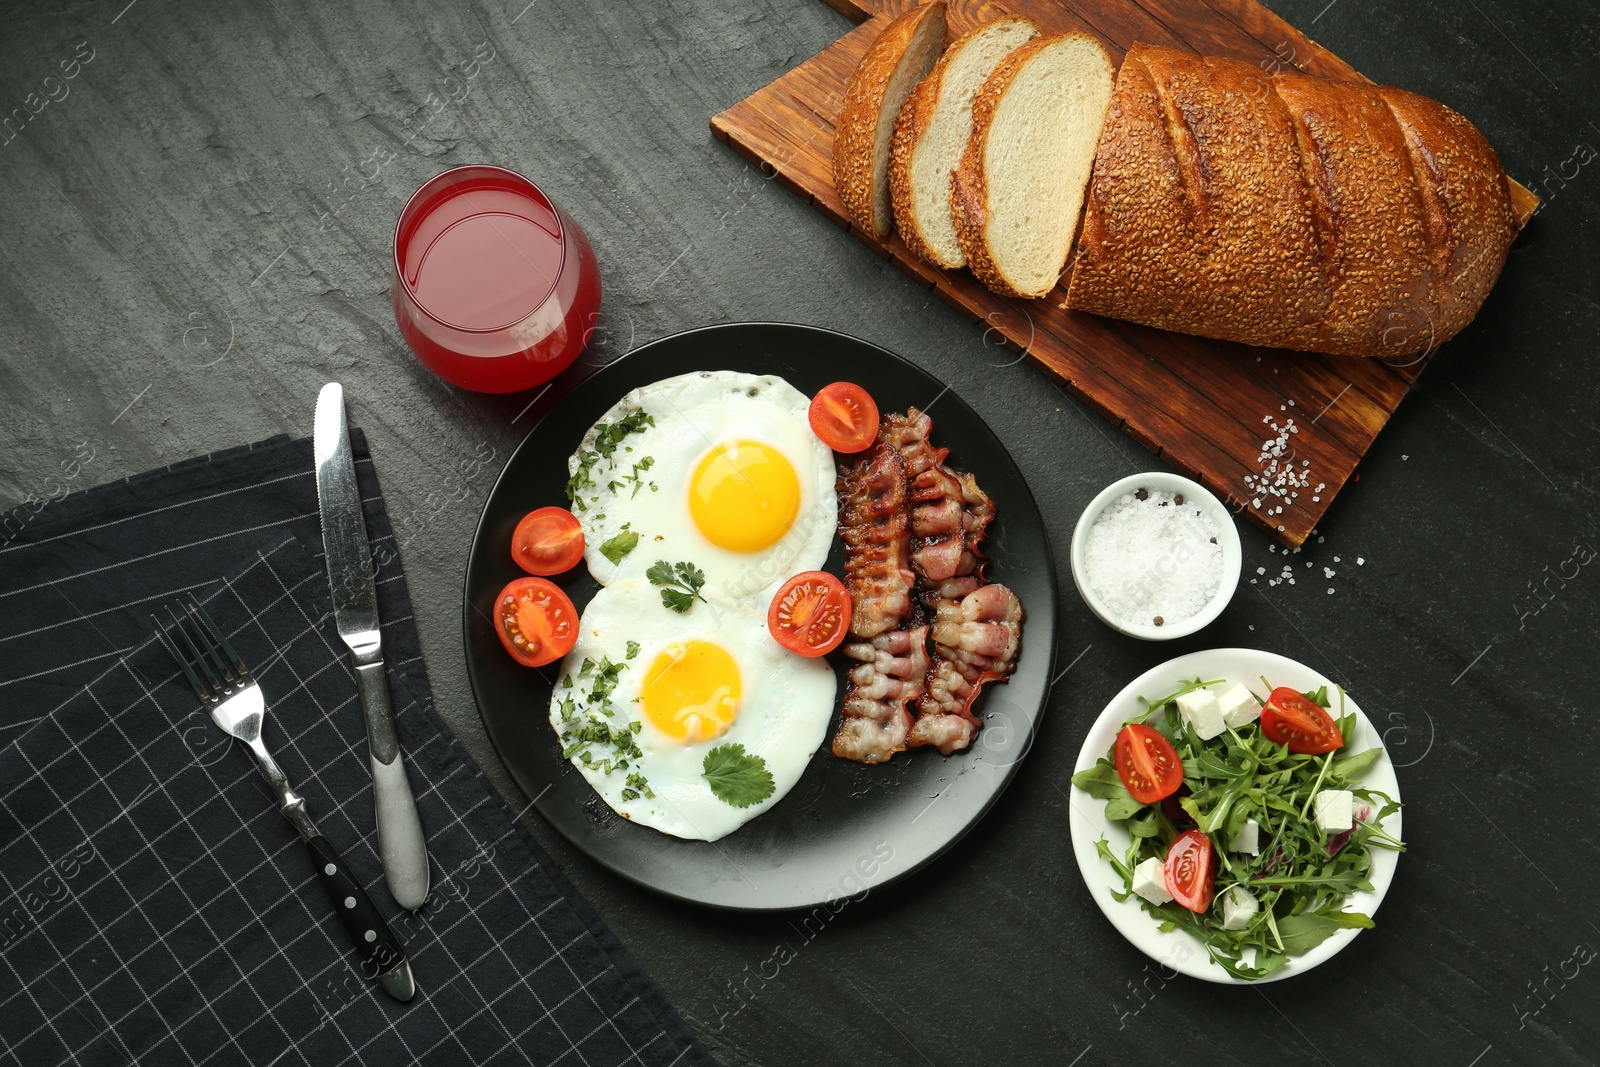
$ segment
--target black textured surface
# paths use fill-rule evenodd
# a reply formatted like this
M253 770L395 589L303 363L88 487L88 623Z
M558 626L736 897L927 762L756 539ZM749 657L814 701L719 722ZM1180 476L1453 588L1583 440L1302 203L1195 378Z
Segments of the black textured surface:
M1600 972L1575 945L1600 946L1588 900L1597 877L1592 710L1596 581L1574 542L1600 543L1592 517L1600 468L1592 356L1600 314L1595 245L1600 168L1595 66L1600 20L1590 2L1275 0L1277 10L1373 78L1439 97L1477 122L1514 175L1548 198L1476 323L1441 352L1294 567L1297 584L1268 586L1284 564L1260 533L1244 528L1246 581L1233 607L1204 635L1159 648L1120 638L1096 623L1064 582L1058 681L1038 746L980 830L921 877L826 919L734 918L664 901L600 871L537 820L530 828L726 1063L1166 1062L1205 1063L1587 1063L1600 1047ZM1158 462L814 212L711 139L706 119L836 38L848 24L816 0L647 0L312 4L297 0L210 5L191 0L117 0L50 7L11 3L0 23L0 92L28 123L0 137L0 504L58 493L279 431L307 433L317 387L338 377L381 468L440 710L513 802L518 796L493 759L466 690L459 624L459 587L473 522L494 475L530 423L529 397L479 398L440 385L401 347L386 297L389 232L405 195L445 165L488 160L526 172L566 206L592 237L606 288L592 362L680 329L731 319L787 319L849 331L903 354L952 384L1009 445L1059 538L1058 570L1078 511L1104 483ZM1374 930L1311 977L1255 992L1160 980L1093 909L1066 844L1065 774L1088 722L1125 680L1179 650L1248 643L1294 656L1344 681L1393 732L1413 843ZM93 59L60 80L77 47ZM69 476L80 441L94 458Z

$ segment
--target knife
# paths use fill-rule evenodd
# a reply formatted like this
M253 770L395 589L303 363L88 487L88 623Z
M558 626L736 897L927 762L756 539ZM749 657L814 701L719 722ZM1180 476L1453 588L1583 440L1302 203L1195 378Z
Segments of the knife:
M321 523L338 633L349 648L369 744L378 847L387 885L395 902L409 911L419 908L427 898L430 880L426 846L396 732L383 661L373 563L349 438L341 384L328 382L319 393L314 424L314 452Z

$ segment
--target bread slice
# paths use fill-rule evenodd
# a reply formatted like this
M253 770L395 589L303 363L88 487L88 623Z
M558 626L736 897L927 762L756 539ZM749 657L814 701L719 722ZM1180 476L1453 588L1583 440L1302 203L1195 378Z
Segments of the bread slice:
M952 219L963 254L975 275L991 289L1006 296L1042 297L1054 287L1066 263L1081 213L1084 194L1113 89L1113 64L1098 40L1078 32L1034 38L1001 61L976 95L973 110L973 130L952 179Z
M946 41L945 2L939 1L911 10L890 23L868 49L850 80L836 125L833 159L835 189L848 216L861 228L881 240L889 235L892 217L887 175L894 123L905 100L936 63Z
M889 168L889 183L895 224L910 251L922 258L948 270L966 265L951 219L949 179L971 134L973 97L1004 57L1040 33L1038 26L1027 18L1007 17L988 22L962 35L945 51L931 73L919 83L901 110L895 126Z

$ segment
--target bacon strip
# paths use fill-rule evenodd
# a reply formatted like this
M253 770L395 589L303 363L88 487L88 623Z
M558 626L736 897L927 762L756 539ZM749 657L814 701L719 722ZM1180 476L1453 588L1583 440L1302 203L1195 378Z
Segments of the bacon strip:
M950 580L930 589L924 596L933 608L935 619L932 630L934 654L924 694L918 702L916 719L906 742L911 747L933 745L946 755L969 746L982 724L971 710L982 686L990 681L1003 680L1013 671L1021 632L1022 611L1019 599L1003 584L979 584L979 579L969 576Z
M910 407L904 415L887 415L882 437L900 453L910 479L912 561L923 606L932 618L933 655L924 689L916 704L917 717L906 739L907 747L936 746L945 756L969 746L982 724L971 709L983 684L1006 678L1014 668L1022 617L1020 602L1007 587L984 583L982 545L996 510L971 473L958 474L943 464L948 451L931 445L932 420L926 413Z
M929 665L926 644L927 627L920 624L920 610L913 596L915 577L909 562L911 536L908 527L907 482L904 461L895 449L879 444L862 460L842 470L837 481L840 532L846 548L845 585L852 602L851 634L864 640L844 644L842 651L859 664L849 671L850 686L842 704L843 719L832 745L835 756L865 763L882 763L904 748L913 718L907 706L921 697Z
M867 764L881 763L905 748L913 718L906 705L921 696L929 670L927 647L928 627L921 625L908 630L891 630L867 641L842 645L845 655L860 662L847 673L851 684L842 703L842 722L831 746L835 756Z
M971 710L982 686L1012 673L1020 640L1022 609L1017 597L1005 586L985 583L982 545L996 509L970 473L959 474L943 464L948 452L931 444L932 419L912 408L883 418L878 441L864 459L844 469L838 479L840 533L846 547L845 584L853 602L852 635L861 639L842 646L844 654L857 662L850 670L842 722L833 742L834 755L864 763L882 763L906 747L933 746L946 755L970 746L982 724Z

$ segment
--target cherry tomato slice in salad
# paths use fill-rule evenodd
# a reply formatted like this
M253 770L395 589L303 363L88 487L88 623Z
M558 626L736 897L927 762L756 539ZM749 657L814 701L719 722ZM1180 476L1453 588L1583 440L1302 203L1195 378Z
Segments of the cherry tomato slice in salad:
M496 631L502 644L518 663L532 667L545 665L561 658L575 645L579 630L579 614L572 601L562 589L543 578L528 577L513 580L500 593L494 608Z
M854 453L866 450L875 440L879 426L879 412L874 400L863 387L848 382L836 382L826 386L813 397L809 410L809 423L815 435L837 453Z
M852 615L851 601L840 580L833 575L820 571L810 571L797 574L784 583L772 600L768 613L768 629L776 641L789 651L812 658L821 656L839 646L848 631Z
M562 573L572 568L583 558L584 538L579 522L568 509L550 506L534 510L520 520L513 534L511 545L512 559L524 570L533 575L552 575Z
M1198 829L1191 829L1178 836L1171 845L1166 856L1163 871L1166 888L1176 902L1190 911L1203 914L1210 906L1214 887L1216 858L1214 849L1209 837Z
M1143 804L1155 803L1176 792L1183 782L1182 763L1173 745L1156 729L1140 723L1129 723L1118 733L1114 747L1115 764L1119 776L1133 798Z
M1260 723L1262 732L1275 743L1285 745L1291 752L1301 754L1323 754L1343 747L1344 740L1337 724L1327 711L1301 693L1289 687L1278 687L1272 691L1263 707Z

